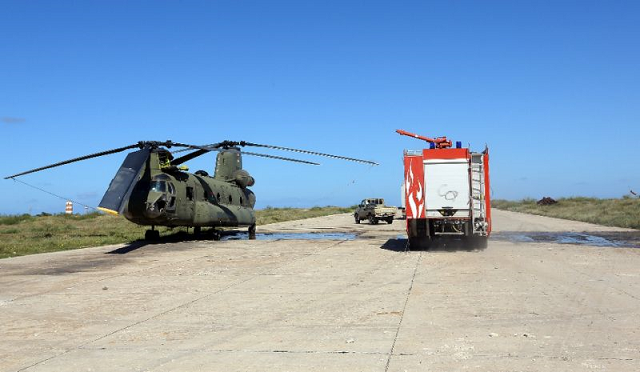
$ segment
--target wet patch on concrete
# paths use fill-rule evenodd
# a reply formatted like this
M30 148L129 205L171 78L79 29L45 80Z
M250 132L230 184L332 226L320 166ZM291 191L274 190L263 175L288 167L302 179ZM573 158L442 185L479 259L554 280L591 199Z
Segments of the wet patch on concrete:
M566 244L581 245L599 247L628 248L640 248L640 231L632 231L630 232L498 232L492 234L490 240L507 241L517 243L545 243Z

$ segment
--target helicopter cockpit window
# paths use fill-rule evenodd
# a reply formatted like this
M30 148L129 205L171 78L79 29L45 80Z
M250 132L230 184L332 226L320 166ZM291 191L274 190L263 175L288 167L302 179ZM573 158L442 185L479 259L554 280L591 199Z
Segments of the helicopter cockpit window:
M165 181L156 180L151 182L151 191L162 192L166 192L167 189Z

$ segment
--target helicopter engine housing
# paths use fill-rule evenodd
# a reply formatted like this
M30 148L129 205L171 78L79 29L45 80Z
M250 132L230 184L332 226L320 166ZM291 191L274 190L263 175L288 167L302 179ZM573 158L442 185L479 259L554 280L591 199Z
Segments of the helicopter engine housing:
M244 188L252 186L255 184L255 179L245 170L240 169L242 170L237 170L232 173L233 178L236 183L239 187Z

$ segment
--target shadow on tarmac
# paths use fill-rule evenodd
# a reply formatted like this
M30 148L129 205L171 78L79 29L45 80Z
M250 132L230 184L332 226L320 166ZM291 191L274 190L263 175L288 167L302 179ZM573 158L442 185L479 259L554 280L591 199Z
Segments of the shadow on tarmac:
M171 234L160 236L159 238L152 240L148 240L140 239L129 243L123 247L104 253L107 254L126 254L146 246L149 245L153 245L169 243L174 243L194 241L210 241L217 240L215 234L211 231L204 231L201 233L196 235L183 230L181 230ZM244 233L241 231L217 231L220 235L220 237L233 236Z
M195 241L208 241L219 240L223 241L234 240L250 240L247 231L235 230L222 231L218 230L217 235L210 231L204 231L200 234L196 235L183 231L179 231L170 235L166 235L154 240L138 240L131 242L125 246L105 253L108 254L126 254L148 245ZM268 233L260 233L256 234L256 240L304 240L308 241L315 240L353 240L357 238L355 234L339 232L333 233L284 233L270 232Z
M469 242L459 239L436 239L432 240L428 248L424 248L418 249L409 247L407 238L393 238L386 241L381 247L381 249L397 252L420 251L432 251L455 252L459 251L478 252L486 249L479 247L470 245Z

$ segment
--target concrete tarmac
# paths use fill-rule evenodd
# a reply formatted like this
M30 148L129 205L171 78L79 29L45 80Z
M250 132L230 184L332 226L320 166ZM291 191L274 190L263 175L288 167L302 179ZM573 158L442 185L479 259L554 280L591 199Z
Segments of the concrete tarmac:
M470 250L461 244L441 244L428 251L407 251L403 220L388 225L355 224L349 214L267 225L258 228L261 240L189 241L100 247L0 260L0 371L495 371L640 371L640 252L635 231L494 210L494 236L485 250Z

